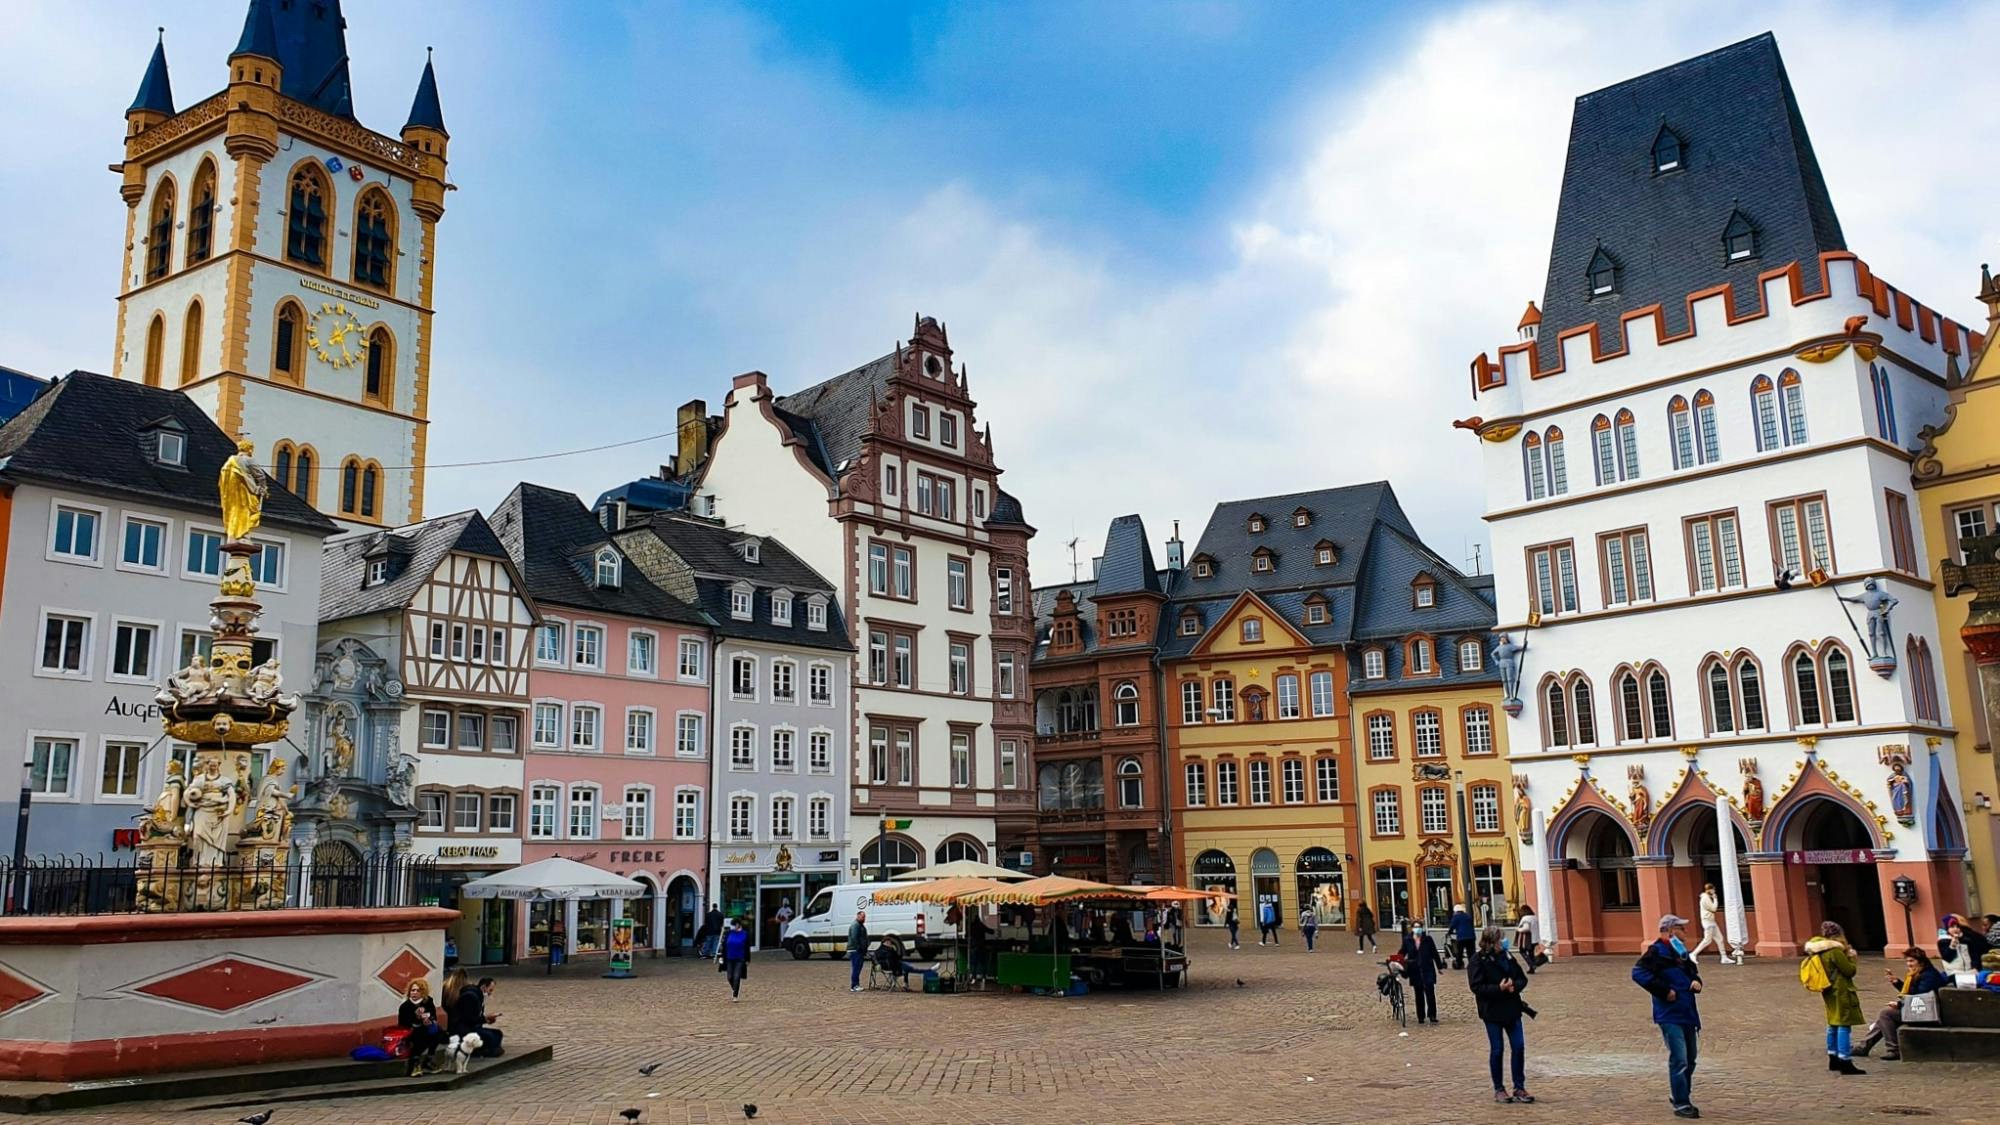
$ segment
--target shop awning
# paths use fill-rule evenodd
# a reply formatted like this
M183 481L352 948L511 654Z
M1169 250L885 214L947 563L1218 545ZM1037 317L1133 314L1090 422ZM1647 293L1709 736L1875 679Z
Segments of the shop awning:
M1045 905L1056 902L1074 900L1125 899L1135 901L1143 901L1146 893L1112 885L1053 875L1038 878L1014 885L964 895L958 900L968 904L991 905Z
M465 883L458 892L465 898L541 901L600 898L638 898L647 894L647 887L640 882L569 859L554 857Z
M912 903L945 904L956 902L965 896L981 892L1006 889L1006 885L986 878L956 877L931 880L912 886L893 888L871 894L872 903L881 904Z
M1145 900L1154 902L1229 899L1237 898L1234 894L1218 891L1209 891L1177 886L1136 886L1125 889L1141 894Z
M902 882L959 878L970 878L1012 882L1026 881L1034 878L1033 874L972 860L957 860L894 875L895 881Z

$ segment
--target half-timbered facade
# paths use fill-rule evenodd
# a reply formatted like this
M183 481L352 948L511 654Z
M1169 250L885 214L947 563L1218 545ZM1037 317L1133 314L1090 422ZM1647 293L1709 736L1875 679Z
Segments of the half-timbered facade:
M433 857L451 874L449 886L520 863L524 810L522 756L528 721L530 637L539 615L504 547L479 512L467 511L392 530L357 532L329 541L325 558L321 610L320 651L333 653L344 640L358 641L396 670L403 705L394 746L415 756L413 853ZM444 904L466 911L452 933L464 963L507 959L513 946L510 909L458 901L450 888Z

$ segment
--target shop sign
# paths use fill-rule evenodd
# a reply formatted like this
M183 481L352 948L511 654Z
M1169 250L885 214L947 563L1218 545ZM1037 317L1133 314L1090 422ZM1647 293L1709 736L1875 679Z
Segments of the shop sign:
M499 858L500 851L497 845L444 845L437 848L437 858L461 858L494 859Z
M633 941L633 919L626 917L617 917L612 920L612 927L609 966L609 970L614 973L629 973L632 965Z
M155 702L148 700L129 702L114 694L109 699L102 714L115 715L125 718L135 719L148 724L158 722L162 714L161 707Z
M1338 874L1340 870L1340 858L1330 851L1322 848L1309 848L1299 854L1295 863L1295 870L1300 874Z
M1820 850L1786 851L1786 862L1791 865L1844 864L1873 864L1875 860L1873 852L1867 849L1829 849Z
M757 851L750 851L726 853L721 857L724 864L741 865L754 865L760 862L760 857Z
M838 863L840 859L840 852L837 850L822 850L817 853L818 857L817 862L824 864L831 864Z
M621 865L638 864L652 864L666 862L668 854L665 850L613 850L608 853L608 862Z
M1193 871L1197 874L1226 875L1235 875L1235 867L1233 861L1225 854L1218 851L1209 851L1197 856L1193 865Z

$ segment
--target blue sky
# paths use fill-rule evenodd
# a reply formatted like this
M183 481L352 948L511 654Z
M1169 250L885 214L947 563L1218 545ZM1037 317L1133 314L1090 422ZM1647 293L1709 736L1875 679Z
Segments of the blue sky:
M1467 361L1510 337L1522 304L1540 295L1570 102L1576 94L1769 28L1776 30L1851 245L1882 275L1972 324L1977 266L2000 238L1994 203L2000 81L1970 30L1999 24L1996 4L1870 5L1591 4L1323 5L1296 3L534 4L345 0L359 119L387 133L401 126L427 44L435 47L457 186L440 232L431 453L437 464L594 445L670 430L675 406L698 396L717 409L732 374L761 368L781 390L805 386L886 352L920 311L947 321L1012 490L1038 526L1036 578L1066 578L1069 537L1087 559L1112 515L1140 511L1157 541L1176 518L1192 540L1216 501L1387 477L1439 552L1460 561L1482 540L1480 487L1464 480ZM219 89L242 3L25 1L0 8L0 144L9 154L0 203L0 362L44 374L109 366L122 207L105 164L118 159L122 117L161 23L181 105ZM436 468L427 486L433 512L496 504L516 475L585 494L650 471L670 453L664 442L523 466L518 473Z

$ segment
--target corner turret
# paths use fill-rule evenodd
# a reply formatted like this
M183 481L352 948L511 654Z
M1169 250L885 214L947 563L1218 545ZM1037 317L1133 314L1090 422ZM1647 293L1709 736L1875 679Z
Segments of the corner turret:
M173 116L175 112L167 61L164 51L164 28L160 27L158 41L133 102L126 112L129 138Z
M438 222L444 211L444 193L451 189L445 179L449 135L444 123L431 51L427 46L426 60L408 118L400 133L405 144L425 155L413 192L412 208L429 223Z

